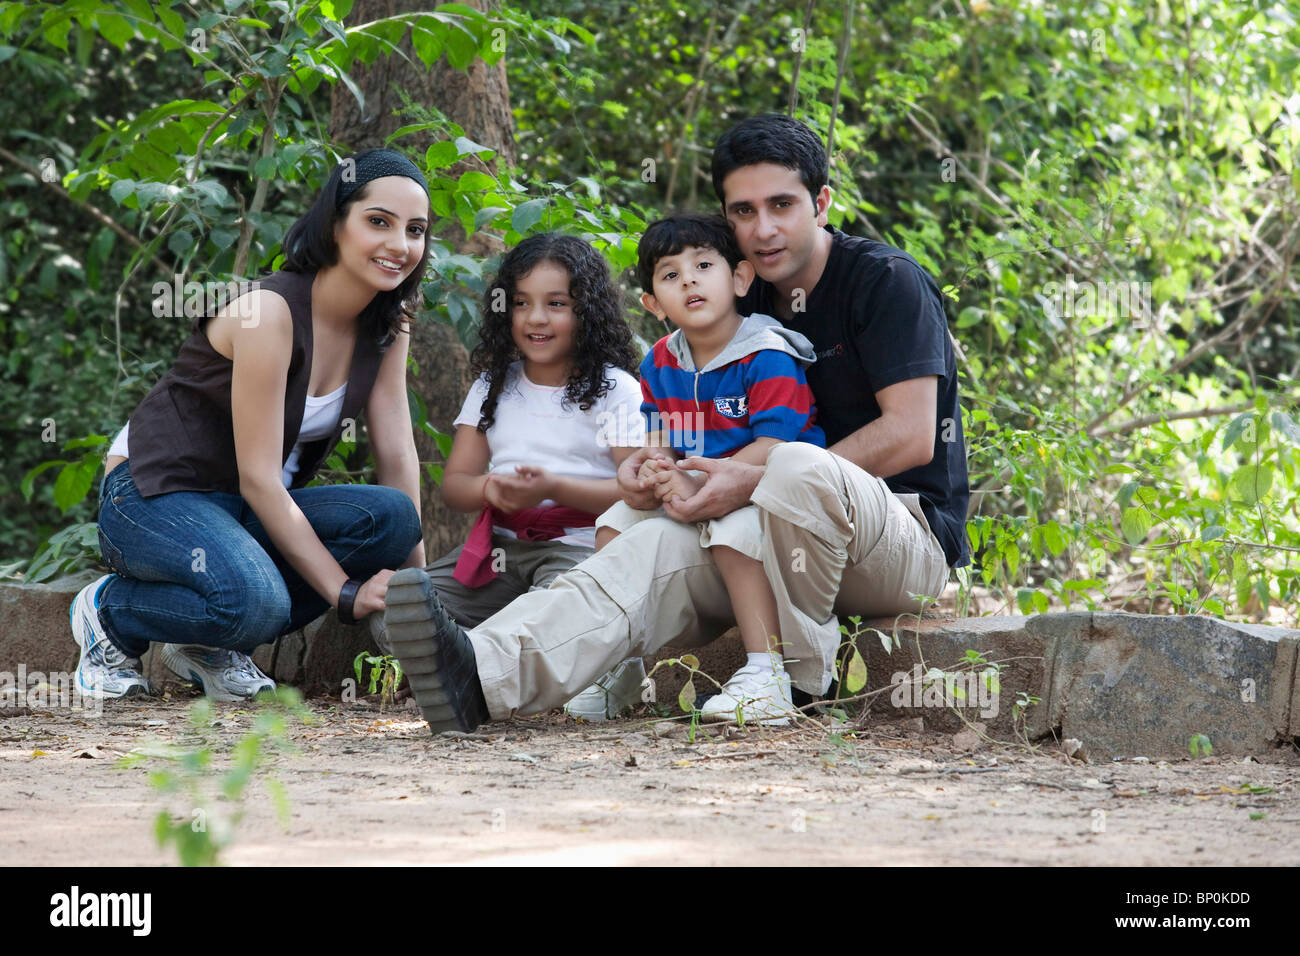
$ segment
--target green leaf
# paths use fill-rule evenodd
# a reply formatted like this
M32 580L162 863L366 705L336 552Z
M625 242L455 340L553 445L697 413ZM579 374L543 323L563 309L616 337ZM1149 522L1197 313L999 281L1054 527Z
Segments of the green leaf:
M1275 428L1287 438L1293 444L1300 445L1300 427L1290 415L1280 410L1272 413L1271 421Z
M856 694L866 685L868 676L866 663L856 648L854 648L849 661L845 683L845 688L849 694Z
M1053 557L1058 557L1066 550L1066 542L1057 522L1053 521L1042 526L1044 542L1049 550Z
M540 221L549 202L547 198L540 198L527 201L515 207L511 217L511 225L514 230L523 235Z
M1251 464L1237 469L1231 479L1231 486L1246 506L1252 507L1267 495L1273 483L1273 468L1268 465L1255 465Z
M1123 535L1130 544L1135 546L1144 541L1152 525L1152 520L1149 514L1144 508L1127 508L1123 511L1121 525Z
M892 655L892 651L897 641L897 637L886 633L878 629L874 630L886 653Z
M692 680L688 680L682 688L678 696L678 701L680 709L685 712L692 712L695 708L695 702L697 695Z
M126 43L135 36L135 31L132 25L122 16L112 13L100 12L96 18L97 25L102 36L120 50L125 50Z
M53 497L55 503L64 514L72 507L85 499L92 486L96 472L79 464L73 464L63 468L55 482Z
M1041 590L1035 590L1032 599L1034 607L1037 613L1044 614L1048 612L1050 606L1048 595Z
M430 146L426 153L425 161L428 170L433 171L450 166L458 160L460 155L454 143L446 141L441 141Z
M1134 481L1129 481L1122 486L1118 494L1117 499L1118 504L1121 509L1128 508L1135 493L1139 487L1139 483Z
M1209 542L1217 539L1226 534L1226 528L1219 525L1210 525L1202 528L1201 533L1201 538L1202 542Z
M22 480L20 489L26 501L30 501L33 493L35 478L48 469L71 464L65 460L59 459L44 462L29 470Z
M1240 439L1247 429L1255 420L1255 414L1252 410L1241 414L1230 423L1224 434L1221 447L1225 451L1231 447Z
M464 136L460 136L454 141L454 145L460 156L472 153L477 154L494 154L498 151L492 147L484 146L473 141Z
M126 198L130 196L134 191L136 187L136 181L128 179L119 179L110 186L109 193L112 199L120 204L124 204Z
M682 664L693 670L697 670L701 664L695 655L689 654L683 654L679 659Z
M475 192L496 187L496 182L491 176L476 170L468 170L461 175L456 186L462 192Z

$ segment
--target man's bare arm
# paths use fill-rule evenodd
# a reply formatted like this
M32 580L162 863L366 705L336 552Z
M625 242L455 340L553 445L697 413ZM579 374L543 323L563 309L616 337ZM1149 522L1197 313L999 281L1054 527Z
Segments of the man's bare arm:
M933 457L936 426L937 392L937 376L928 376L897 383L875 393L882 415L830 447L831 452L854 463L870 474L885 478L928 463Z

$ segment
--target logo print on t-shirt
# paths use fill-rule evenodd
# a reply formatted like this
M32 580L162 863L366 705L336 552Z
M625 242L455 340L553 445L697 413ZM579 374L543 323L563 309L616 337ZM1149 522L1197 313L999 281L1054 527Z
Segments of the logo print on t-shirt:
M822 360L842 356L845 352L843 344L836 344L835 346L816 353L817 359Z
M715 407L720 414L728 418L737 419L745 417L748 412L747 395L725 397L718 397L714 398Z

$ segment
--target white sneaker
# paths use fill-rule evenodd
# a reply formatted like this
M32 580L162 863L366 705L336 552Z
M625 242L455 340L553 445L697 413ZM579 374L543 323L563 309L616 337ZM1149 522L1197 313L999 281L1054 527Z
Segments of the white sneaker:
M738 712L743 723L756 723L772 726L787 726L790 722L790 714L794 709L791 695L789 675L782 668L747 664L738 670L716 695L709 698L700 709L702 719L709 721L723 721L738 722Z
M161 652L162 662L178 676L200 685L209 699L220 701L238 701L251 699L262 691L275 691L276 683L260 671L247 654L231 650L197 645L163 644Z
M75 673L75 680L83 697L112 699L152 694L152 690L146 678L140 673L141 663L140 658L128 658L108 637L98 617L98 596L100 590L112 575L104 575L84 587L76 596L70 608L70 621L74 638L82 651Z
M631 658L622 662L568 702L563 710L571 716L594 722L615 718L629 710L641 701L642 688L646 675L642 658Z

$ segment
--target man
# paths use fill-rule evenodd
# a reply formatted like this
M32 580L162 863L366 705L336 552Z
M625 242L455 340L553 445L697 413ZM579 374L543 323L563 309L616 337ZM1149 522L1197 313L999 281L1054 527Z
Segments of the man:
M543 590L529 593L467 634L446 615L422 571L407 568L390 579L386 628L432 731L473 729L480 722L557 707L617 662L673 644L706 644L731 622L726 588L706 548L714 520L752 502L755 528L732 546L761 561L776 596L788 673L795 686L814 695L829 689L839 637L836 614L884 615L920 608L915 595L937 597L951 568L968 561L964 521L969 494L953 353L939 292L932 278L903 251L827 229L826 157L819 138L804 125L777 114L750 118L728 131L713 150L713 185L743 252L758 276L740 310L771 313L811 340L819 359L807 371L828 448L793 443L773 450L765 466L688 457L677 466L707 473L698 493L665 507L678 522L643 522ZM618 478L629 504L650 508L658 502L637 478L644 452L624 460Z

